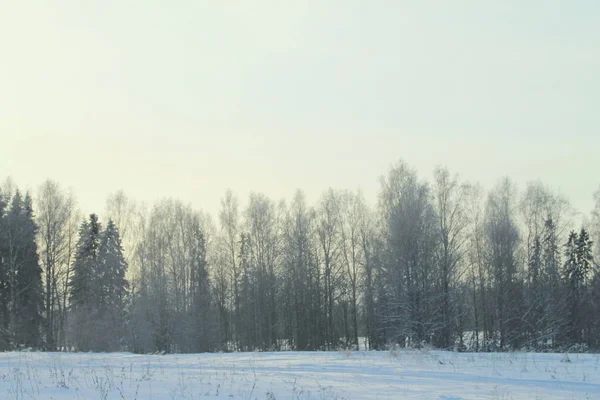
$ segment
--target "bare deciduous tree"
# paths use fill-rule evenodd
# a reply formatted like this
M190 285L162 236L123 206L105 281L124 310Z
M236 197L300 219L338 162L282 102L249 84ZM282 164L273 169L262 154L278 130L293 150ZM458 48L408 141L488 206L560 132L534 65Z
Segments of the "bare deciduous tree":
M67 286L69 281L71 264L76 242L77 228L79 217L74 196L63 191L58 183L48 180L41 185L37 198L37 217L40 260L43 268L44 286L45 290L44 305L46 345L49 350L55 350L59 344L65 346L65 335L64 331L67 307Z
M456 176L452 177L447 169L437 168L434 174L433 194L437 220L437 229L439 237L439 242L437 255L439 266L438 274L441 299L439 307L440 317L440 325L439 334L435 344L441 348L450 348L454 343L456 336L462 337L462 327L459 323L458 297L459 282L464 271L461 266L466 250L466 230L468 222L466 215L467 198L470 189L468 185L461 185Z

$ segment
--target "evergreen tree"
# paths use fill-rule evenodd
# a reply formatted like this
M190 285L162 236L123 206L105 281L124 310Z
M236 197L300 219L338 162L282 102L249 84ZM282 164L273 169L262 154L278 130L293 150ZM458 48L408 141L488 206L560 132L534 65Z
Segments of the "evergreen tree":
M200 229L196 226L194 256L190 272L190 287L191 301L190 314L188 318L191 322L192 330L191 335L192 345L190 350L194 352L203 352L212 350L211 346L216 342L216 335L214 335L213 328L218 324L214 318L213 305L211 300L206 249L206 244L204 235Z
M126 279L126 273L128 266L123 254L123 250L119 233L117 228L111 219L108 221L106 229L101 236L101 242L99 250L98 277L100 285L99 297L99 305L103 306L110 310L121 310L123 309L129 285Z
M124 257L119 232L113 221L109 219L105 231L101 235L98 257L97 267L94 278L97 283L96 287L99 322L103 331L107 333L103 338L101 347L105 350L117 350L122 343L125 333L124 327L125 319L125 303L129 285L126 279L127 263Z
M71 307L74 316L75 346L80 350L87 351L93 347L92 336L94 329L91 322L96 320L100 293L97 276L98 266L98 256L100 244L100 226L96 214L91 214L89 220L83 222L80 228L78 241L76 247L76 253L70 283L70 291L69 295Z
M11 200L10 207L6 218L7 222L6 226L7 242L7 282L8 288L7 292L8 296L8 334L10 346L14 347L17 343L15 341L18 337L17 327L18 325L18 317L20 313L20 304L17 298L17 278L19 274L20 265L22 261L22 251L24 231L22 216L23 214L23 198L19 190L17 190Z
M565 315L566 319L563 331L562 338L570 344L577 342L579 338L577 334L577 317L581 291L580 287L582 279L581 272L578 267L576 250L577 234L572 230L565 245L565 263L563 267L563 276L565 296Z
M593 317L589 319L590 325L590 331L589 342L590 348L596 351L600 350L600 270L596 269L594 276L592 280L590 300L591 300L591 311L590 315Z
M18 326L17 329L19 341L24 345L30 347L41 347L41 335L43 300L42 270L39 261L36 241L37 227L34 221L32 199L30 195L26 194L24 201L21 218L23 233L21 238L23 242L21 246L21 251L18 274L16 280L17 303L19 304Z
M0 351L7 350L9 347L9 315L8 311L9 299L9 279L7 260L8 260L7 247L8 242L7 233L6 209L8 200L2 192L0 192Z
M592 264L591 247L592 243L585 229L582 229L579 236L573 231L569 234L568 240L565 246L565 255L566 259L563 270L563 276L565 288L565 298L566 326L564 332L564 336L570 345L583 343L584 337L584 331L588 325L586 318L587 313L589 310L589 297L587 294L586 281L590 273Z
M542 285L542 248L539 236L536 236L533 241L528 264L528 308L527 312L530 341L537 346L541 328L541 324L544 312Z
M579 268L581 272L583 284L581 301L582 303L579 310L581 321L581 329L583 333L583 341L588 347L592 347L593 327L593 318L588 317L593 313L591 290L592 284L591 276L593 264L592 247L592 242L587 231L582 228L578 238L576 251Z
M42 302L41 270L39 263L35 238L37 229L33 219L33 211L31 198L28 193L24 198L17 189L12 199L2 198L0 202L0 270L0 309L2 322L0 330L0 347L4 349L15 348L22 346L31 347L39 347L41 343L41 312ZM10 200L10 208L6 211L7 200Z
M545 340L550 340L553 348L556 348L561 324L564 318L561 312L560 283L559 264L560 266L560 254L556 230L556 226L551 218L546 219L544 229L542 243L543 287L542 295L544 310L544 317L542 327L544 333L542 337Z
M584 283L589 276L590 271L591 272L593 260L592 251L592 243L586 230L582 228L578 237L577 244L576 253L581 275Z

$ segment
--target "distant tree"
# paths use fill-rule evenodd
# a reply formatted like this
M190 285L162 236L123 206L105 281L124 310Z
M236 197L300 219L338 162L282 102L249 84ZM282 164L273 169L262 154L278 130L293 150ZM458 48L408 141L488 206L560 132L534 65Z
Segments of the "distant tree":
M522 281L520 277L517 253L520 237L519 232L515 219L515 188L511 181L504 178L489 195L486 206L486 232L489 273L491 280L494 301L491 326L494 330L490 333L497 338L500 348L520 348L524 339L524 327L522 321L523 312Z
M593 263L594 269L591 287L591 293L592 311L591 315L594 315L598 317L592 319L591 324L592 322L591 332L593 332L592 343L592 347L596 350L600 350L600 245L595 245L594 259ZM600 186L594 194L594 207L592 212L591 225L591 234L596 244L600 243Z
M340 289L343 270L341 260L343 254L342 239L341 235L342 221L341 208L342 204L341 196L330 188L322 197L317 211L316 232L322 263L324 307L322 316L325 322L324 330L323 334L328 348L335 348L339 345L338 340L344 334L339 332L335 325L336 303L336 298L340 298Z
M577 243L577 257L583 278L584 285L583 292L583 304L580 311L582 315L582 326L584 343L591 347L593 340L593 322L594 318L589 318L593 311L593 304L592 293L594 272L593 263L593 243L590 239L588 232L583 227L580 231Z
M175 316L173 312L170 294L172 286L169 277L169 267L168 250L172 232L172 217L174 205L169 200L155 205L150 215L145 237L142 245L144 249L142 265L142 283L140 289L143 296L141 303L143 313L141 318L148 326L143 342L146 346L144 352L172 352L174 347L173 341Z
M136 261L135 256L136 245L140 238L138 234L139 207L137 203L127 196L122 189L112 194L106 199L105 214L107 220L112 220L119 233L123 248L123 255L130 269Z
M98 275L99 269L99 253L101 237L101 227L96 214L91 214L89 220L82 223L79 232L79 237L76 247L76 251L70 283L70 305L73 316L74 344L79 351L88 351L95 347L94 339L96 332L95 325L98 315L98 308L101 297L101 288Z
M304 193L298 190L295 194L286 219L283 236L283 251L282 270L283 276L280 302L281 306L280 311L283 324L283 338L293 348L300 350L311 350L319 348L324 344L322 327L318 325L321 295L321 277L318 263L316 258L318 245L314 239L315 211L307 206Z
M10 206L5 219L6 254L5 261L6 265L5 269L6 305L6 326L7 342L11 348L15 348L18 344L16 341L19 333L18 326L21 304L18 300L19 289L17 280L20 276L23 265L24 252L27 245L26 240L26 230L23 219L24 210L23 197L20 191L17 188L10 200Z
M342 262L344 267L345 279L350 307L350 321L351 333L348 341L352 348L359 349L359 308L360 294L362 286L367 255L365 251L369 252L369 248L364 246L366 243L362 240L369 240L361 237L361 230L363 227L365 215L364 216L365 209L364 200L361 193L343 192L341 195L341 221L340 226Z
M583 277L578 264L577 255L577 232L571 231L565 246L565 262L563 268L563 278L565 295L566 319L566 325L562 337L567 343L572 344L580 340L580 336L577 331L578 329L578 317L581 300Z
M278 325L277 302L279 278L280 244L280 225L279 216L274 203L264 195L252 193L249 198L249 203L244 213L245 219L245 229L247 230L250 260L253 270L256 275L254 289L256 300L255 304L257 332L257 346L264 350L278 348Z
M594 207L592 211L591 220L591 234L593 239L596 243L600 242L600 186L596 191L593 196L594 202ZM596 260L596 264L600 263L600 246L596 246L595 249L594 259Z
M467 322L471 332L470 337L473 350L480 351L482 342L486 343L490 340L493 333L488 315L490 290L488 268L486 268L486 241L484 217L481 186L476 185L471 188L466 199L465 209L468 216L466 252L466 258L468 265L468 280L470 293L469 299L465 299L465 306L472 310L471 317Z
M583 343L585 337L584 333L586 329L587 322L586 320L589 310L587 291L587 283L592 264L591 247L592 244L586 230L582 228L579 235L573 231L570 232L565 248L565 263L563 269L563 278L565 290L566 322L565 330L563 335L568 345L579 344Z
M467 197L471 188L465 184L460 184L457 177L452 177L447 169L437 168L434 177L433 194L437 228L437 267L436 280L440 295L435 312L439 328L435 330L434 345L443 348L451 348L458 338L462 341L462 327L460 323L460 304L458 291L462 273L462 268L465 257L467 236L466 234L468 221L466 217Z
M540 237L536 236L533 241L527 265L527 277L526 288L527 292L526 301L526 305L527 309L525 315L528 322L527 328L530 342L535 346L539 340L543 329L541 325L544 317L544 298L543 291L544 287L543 283L542 246Z
M34 215L31 195L27 193L24 199L23 209L21 217L23 233L22 240L23 240L21 260L19 271L16 280L17 302L19 305L18 326L16 330L18 340L24 345L28 347L40 348L42 344L42 339L41 335L43 302L42 271L39 263L36 239L37 231L37 227L34 221Z
M191 324L190 334L192 343L191 342L190 351L195 352L215 351L217 342L217 327L213 297L210 291L210 281L208 273L207 251L205 235L199 225L195 227L194 244L194 254L192 264L190 270L190 293L191 301L188 318Z
M8 203L10 199L4 191L0 191L0 351L8 350L10 343L10 329L9 304L10 298L9 294L10 290L8 254L8 235L7 228L8 228L6 215Z
M40 260L43 271L44 285L44 318L45 348L52 351L56 349L60 341L64 347L64 323L66 319L67 282L69 281L70 270L76 238L76 224L77 216L74 197L63 192L58 183L48 180L42 184L38 192L37 201L37 217Z
M589 318L589 344L590 348L596 351L600 350L600 316L600 292L600 270L596 268L591 282L590 305L590 316L597 316Z
M555 347L561 314L558 305L560 301L558 268L560 256L557 244L559 240L560 233L564 231L570 212L570 207L568 203L560 194L554 193L540 182L528 182L518 207L523 221L522 240L525 263L525 281L523 297L525 308L523 321L527 326L529 345L539 348L539 346L545 347L551 344Z
M167 199L161 201L155 205L149 217L143 239L139 242L140 271L139 288L133 296L128 319L131 345L135 352L184 352L217 349L216 341L222 339L215 331L215 319L211 318L214 313L210 281L207 276L207 235L209 224L204 217L179 201Z
M541 301L544 308L542 324L542 340L550 340L553 348L556 348L559 338L560 328L564 318L562 311L560 269L561 259L556 226L552 218L549 217L545 222L541 244L542 250L542 262L543 268L542 275L543 289L541 295Z
M99 278L102 287L101 294L102 298L100 302L111 310L122 310L124 305L125 298L128 291L129 285L126 276L128 265L124 257L119 232L112 220L109 220L105 229L102 233L99 251Z
M37 229L34 219L31 196L27 193L24 198L17 188L11 197L0 195L0 304L1 308L0 347L4 349L18 348L22 346L39 348L42 344L41 328L42 320L42 299L43 293L40 269L35 238ZM9 202L11 207L6 207Z
M436 245L437 231L436 218L429 186L418 179L417 173L401 161L390 170L387 177L381 180L380 207L386 253L382 262L383 283L388 295L389 302L383 318L387 326L390 340L403 345L420 346L423 342L430 343L437 328L436 324L435 301L438 295L435 285L436 279Z
M246 233L242 232L239 239L238 263L239 279L240 279L238 293L240 303L236 323L237 327L238 345L242 351L253 351L257 345L257 328L256 324L257 314L257 296L256 289L257 279L256 272L253 268L250 251L251 246L249 237Z
M378 263L378 252L380 240L376 235L376 230L373 213L367 205L362 195L359 195L357 201L358 236L364 259L364 267L362 284L359 289L365 300L362 305L363 323L366 339L366 344L369 349L377 349L383 344L379 339L377 324L377 316L375 311L376 301L375 290L377 277Z
M231 190L228 190L221 202L221 209L219 215L221 230L219 249L221 255L217 282L215 283L220 287L217 291L221 324L224 333L223 342L225 349L231 341L237 347L238 337L238 330L242 328L240 321L242 317L240 311L241 304L240 293L241 274L237 257L239 234L239 207L238 200Z
M105 230L101 233L100 244L98 252L98 261L95 279L97 280L99 297L96 302L103 324L104 339L102 347L106 350L117 350L122 348L125 332L124 325L126 321L125 314L125 308L129 285L126 276L128 265L124 257L119 232L113 221L109 219Z

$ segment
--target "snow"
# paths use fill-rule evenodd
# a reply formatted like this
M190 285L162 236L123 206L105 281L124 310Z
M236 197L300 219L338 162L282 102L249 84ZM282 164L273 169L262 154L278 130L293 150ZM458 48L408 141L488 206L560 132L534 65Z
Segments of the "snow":
M22 352L0 353L0 399L89 399L152 400L173 399L321 399L433 399L446 400L469 399L600 399L600 355L583 354L483 353L457 353L438 351L417 351L401 350L374 352L304 352L150 355L136 355L128 353L54 353Z

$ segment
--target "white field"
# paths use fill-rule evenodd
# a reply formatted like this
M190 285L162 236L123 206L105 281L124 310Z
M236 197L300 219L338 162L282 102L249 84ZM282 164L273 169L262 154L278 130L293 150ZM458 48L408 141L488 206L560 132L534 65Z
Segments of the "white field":
M125 400L148 399L350 399L600 399L600 355L584 354L576 355L517 353L457 353L437 351L407 351L385 352L312 352L246 353L166 355L136 355L128 353L99 354L85 353L52 353L22 352L0 353L0 399L42 399L46 400L87 399L116 399Z

